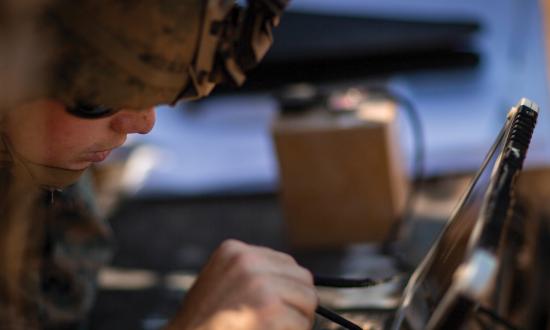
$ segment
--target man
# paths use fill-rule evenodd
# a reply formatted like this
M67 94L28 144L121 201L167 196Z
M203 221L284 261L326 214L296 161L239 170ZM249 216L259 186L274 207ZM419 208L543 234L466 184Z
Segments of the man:
M264 55L271 28L277 21L285 2L269 1L252 2L248 14L238 10L231 1L169 0L115 1L103 0L55 1L45 12L42 31L55 40L48 68L42 72L46 83L32 88L4 113L1 122L2 136L0 174L4 174L1 231L5 238L0 277L15 285L0 286L0 310L6 311L6 318L21 317L22 321L10 322L11 328L58 328L77 327L90 306L95 270L108 257L109 235L102 223L93 218L93 207L70 195L77 186L67 187L77 181L89 166L106 158L111 150L121 145L130 133L146 134L153 128L155 119L154 104L175 102L183 97L199 97L207 95L218 81L225 80L242 83L244 70ZM168 322L167 329L306 329L311 327L317 300L310 273L296 264L290 256L265 248L230 240L221 244L205 266L178 313ZM34 191L37 186L49 196L38 209L41 216L35 217L35 207L22 214L15 204L30 205L28 200L36 201ZM21 277L21 288L9 277L11 273ZM10 307L21 300L21 309Z

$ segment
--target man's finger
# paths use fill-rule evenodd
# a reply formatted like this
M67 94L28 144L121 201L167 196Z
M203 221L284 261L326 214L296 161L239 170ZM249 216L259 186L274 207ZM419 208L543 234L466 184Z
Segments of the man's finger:
M275 290L281 299L286 305L302 314L302 315L308 319L313 319L318 302L318 298L316 292L313 287L308 286L296 281L282 277L272 277L272 290Z
M269 327L270 329L283 330L310 330L313 325L313 318L309 318L305 316L300 312L293 308L290 307L285 309L283 315L272 321L274 325Z

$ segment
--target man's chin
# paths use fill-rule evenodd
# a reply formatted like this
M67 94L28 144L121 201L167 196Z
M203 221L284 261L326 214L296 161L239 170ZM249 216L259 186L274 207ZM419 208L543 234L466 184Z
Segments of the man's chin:
M22 166L17 167L21 170L16 171L22 175L27 176L36 184L42 187L50 189L62 189L77 182L86 169L81 167L77 169L64 168L38 164L29 162Z
M83 171L89 168L92 164L92 162L79 162L81 163L73 164L69 165L69 166L57 167L55 168L71 171Z

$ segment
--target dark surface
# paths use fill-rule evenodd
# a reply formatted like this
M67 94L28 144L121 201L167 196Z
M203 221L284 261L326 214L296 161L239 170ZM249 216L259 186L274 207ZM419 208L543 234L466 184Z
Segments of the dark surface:
M481 55L474 47L472 41L484 27L472 17L454 21L404 20L374 17L349 16L299 12L288 12L283 15L282 22L274 31L275 42L262 63L248 73L246 83L237 91L268 90L299 82L335 82L384 76L395 73L418 71L448 69L476 69L480 63ZM233 87L221 86L216 89L216 93L235 92Z
M470 18L459 19L452 21L421 20L386 18L371 16L331 15L318 13L296 12L286 12L282 19L282 23L274 31L275 42L266 57L265 63L280 61L329 57L345 54L349 56L358 55L364 56L399 53L404 54L436 49L445 49L450 51L467 47L471 37L481 30L481 25L476 19Z
M236 238L252 244L261 245L288 252L295 256L298 262L315 272L325 275L339 275L350 271L356 274L367 273L371 276L385 277L392 266L387 258L379 256L364 257L370 255L376 255L379 250L375 247L359 249L353 252L344 249L340 250L297 252L292 250L285 241L283 219L275 194L255 196L213 197L209 198L172 200L149 200L125 202L111 218L111 223L117 239L118 247L111 267L127 270L148 270L160 276L164 276L174 271L197 272L210 254L226 238ZM100 289L96 305L92 313L90 325L91 329L157 329L165 319L174 314L185 292L160 285L142 290L126 290ZM350 262L350 253L354 255L351 259L358 258L358 262Z
M251 243L264 245L279 249L284 248L280 213L275 198L271 196L254 196L250 197L214 198L175 200L152 200L130 201L123 203L111 218L111 222L117 241L117 250L111 266L129 270L136 269L153 271L161 276L175 270L198 271L213 250L226 238L237 238ZM91 329L154 329L166 318L174 314L185 293L160 286L141 290L100 290L96 305L91 316Z
M234 238L253 244L263 245L280 250L288 251L283 234L282 216L275 197L271 195L252 196L218 197L174 200L147 200L128 202L122 205L113 217L111 222L118 242L118 251L113 262L116 267L150 269L162 272L185 269L190 270L198 270L214 249L225 239Z
M163 280L169 275L182 272L196 274L213 250L225 239L234 238L253 244L265 246L289 253L301 264L317 275L383 279L400 272L397 259L383 254L379 246L372 244L361 244L338 249L299 251L293 250L286 241L283 213L276 194L209 196L198 198L128 200L120 205L110 219L116 238L118 247L110 268L127 271L144 270ZM97 302L91 316L90 328L99 330L122 329L157 329L177 311L185 291L171 287L161 280L156 284L143 289L128 289L100 288ZM429 180L416 198L413 219L402 228L403 235L398 244L400 264L411 266L418 263L441 229L455 204L469 181L468 177L449 178ZM378 329L391 313L371 307L355 309L347 314L351 319L364 325L368 329ZM358 291L359 296L376 303L384 294L369 292ZM318 318L315 329L335 329L334 325Z

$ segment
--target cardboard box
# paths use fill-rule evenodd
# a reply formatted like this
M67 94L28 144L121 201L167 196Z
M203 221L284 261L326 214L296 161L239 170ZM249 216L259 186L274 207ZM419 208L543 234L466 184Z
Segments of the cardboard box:
M277 153L281 182L281 199L290 243L297 248L315 248L338 247L357 242L382 242L387 236L390 229L402 212L408 191L407 180L398 145L395 104L387 99L363 103L356 111L347 111L336 114L323 109L312 110L298 115L282 115L275 120L272 131Z

